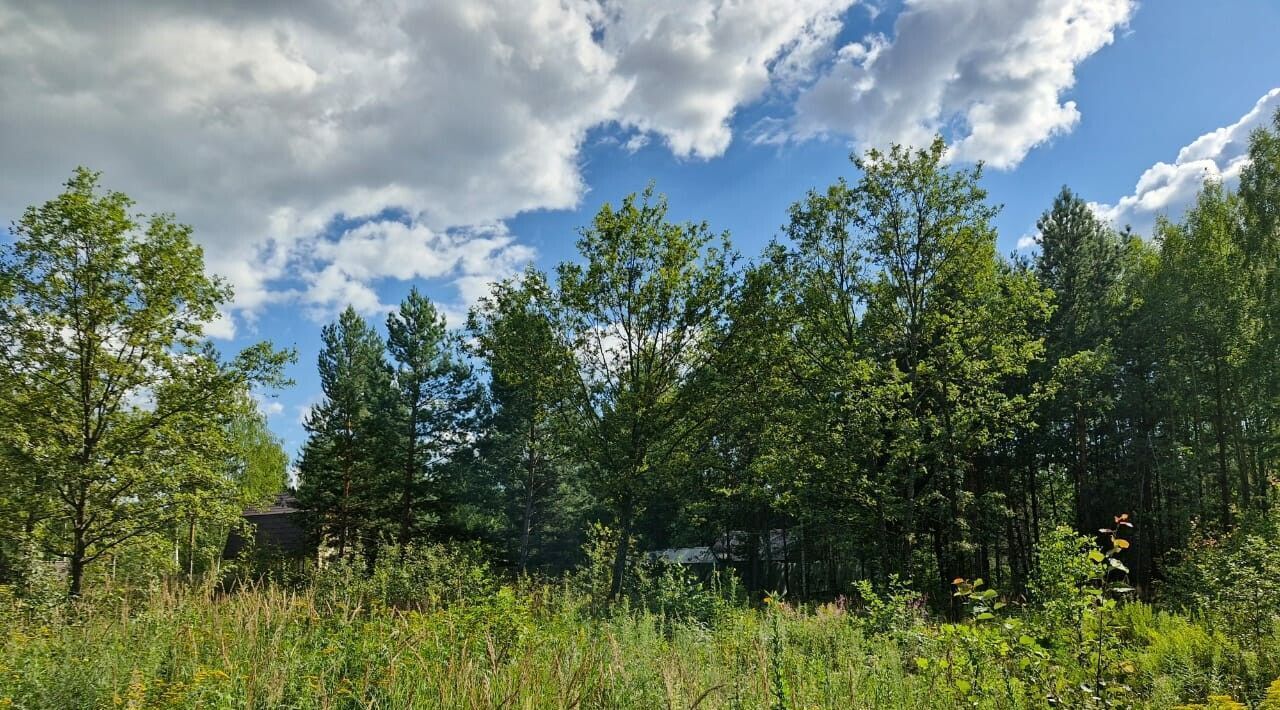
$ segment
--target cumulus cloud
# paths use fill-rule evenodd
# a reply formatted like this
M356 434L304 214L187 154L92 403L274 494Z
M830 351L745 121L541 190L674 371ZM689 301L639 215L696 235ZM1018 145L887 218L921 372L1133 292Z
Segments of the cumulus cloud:
M747 3L700 0L607 0L604 5L608 22L602 44L617 60L616 73L631 84L619 111L620 122L661 135L677 156L711 157L721 154L731 142L729 120L738 106L760 98L771 85L771 68L786 82L802 79L840 28L839 17L855 0L759 0Z
M1280 107L1280 88L1276 88L1261 97L1250 110L1235 123L1206 133L1181 149L1172 163L1159 162L1145 171L1138 181L1133 194L1125 196L1114 204L1093 204L1094 211L1118 227L1129 225L1141 234L1150 234L1158 215L1176 219L1191 205L1205 181L1211 179L1232 187L1237 183L1242 170L1248 163L1248 144L1250 134L1267 123Z
M260 394L253 395L259 411L268 418L280 416L285 410L284 405L275 399L264 396Z
M314 319L326 320L347 304L367 314L388 312L392 306L381 302L370 284L381 278L402 280L425 279L445 279L454 285L460 299L457 303L443 304L450 323L459 324L467 306L485 295L491 282L515 273L533 258L534 250L517 242L504 225L498 224L438 232L420 223L391 220L366 221L342 233L336 239L316 241L300 260L299 268L307 285L300 299Z
M716 0L487 0L373 4L335 0L311 4L119 1L110 3L47 2L0 5L0 155L0 216L13 218L23 206L46 199L77 163L105 171L107 185L140 198L140 209L172 211L195 226L211 270L226 276L236 289L235 314L242 319L275 302L298 300L318 308L338 299L376 310L375 279L447 277L470 298L482 278L503 273L512 259L529 255L509 234L496 239L485 228L526 210L576 207L584 193L578 154L589 129L616 124L637 131L627 147L637 150L649 133L659 136L676 155L705 158L723 153L732 138L729 123L737 107L810 70L850 0L771 0L750 3ZM333 241L325 229L338 217L377 222ZM378 220L389 209L406 213L412 226L402 228ZM226 337L235 331L230 313L209 331ZM386 248L397 257L370 256L365 250ZM302 279L304 289L282 287Z
M896 19L893 36L873 35L840 48L833 64L798 97L793 118L784 126L760 134L756 140L771 142L835 135L852 137L859 145L882 146L892 143L924 145L939 131L951 138L953 158L984 161L996 168L1013 168L1034 147L1074 127L1081 115L1074 101L1063 101L1063 94L1074 85L1076 65L1113 41L1117 30L1124 27L1137 7L1135 0L912 0Z

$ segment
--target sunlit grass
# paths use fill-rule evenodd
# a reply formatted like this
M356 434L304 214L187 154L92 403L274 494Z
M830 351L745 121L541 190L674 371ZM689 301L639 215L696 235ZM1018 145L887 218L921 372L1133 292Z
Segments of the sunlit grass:
M932 625L891 634L866 635L860 617L833 606L802 610L775 605L762 610L729 606L711 624L675 623L644 611L624 611L596 618L586 613L586 602L562 587L503 588L479 601L413 611L320 598L315 591L263 586L228 594L169 586L139 598L102 596L50 615L31 614L9 606L0 669L0 707L61 708L109 707L258 708L768 708L960 708L955 685L936 663L925 672L918 658L944 658L947 652ZM1165 707L1204 692L1243 689L1239 664L1266 662L1230 657L1222 639L1183 618L1153 614L1136 605L1128 629L1143 636L1132 640L1134 707ZM1025 707L1049 707L1032 689L1018 702ZM1006 707L995 697L979 702L980 707Z

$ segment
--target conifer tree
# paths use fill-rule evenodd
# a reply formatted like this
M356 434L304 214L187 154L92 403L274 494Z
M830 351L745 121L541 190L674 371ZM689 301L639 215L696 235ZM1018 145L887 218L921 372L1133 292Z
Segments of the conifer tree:
M389 468L397 472L382 504L385 519L396 531L396 539L403 547L415 539L434 521L437 525L447 514L442 505L458 505L461 489L447 490L446 469L459 453L473 443L470 433L479 397L471 378L471 369L463 360L456 337L449 332L444 318L429 299L414 288L387 321L387 349L392 362L394 395L386 404L380 424L388 440Z
M383 340L351 306L346 308L336 322L325 326L321 331L322 349L317 360L324 399L312 408L303 425L309 435L300 459L298 499L309 515L309 527L319 540L332 544L340 558L355 555L362 545L375 544L382 532L380 515L387 490L386 475L381 458L385 436L380 424L391 395L391 373L385 360Z
M499 472L508 501L509 535L516 565L523 572L534 561L551 558L548 548L557 540L572 539L576 536L563 525L575 522L572 508L576 490L575 469L566 434L575 421L567 389L573 357L556 337L552 295L544 275L530 269L519 280L500 281L470 314L469 327L477 352L488 364L493 410L485 452Z

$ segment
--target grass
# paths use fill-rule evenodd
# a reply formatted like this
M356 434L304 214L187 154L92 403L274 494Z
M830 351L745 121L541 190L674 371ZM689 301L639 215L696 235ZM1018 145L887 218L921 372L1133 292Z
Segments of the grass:
M0 663L0 695L20 707L294 707L298 708L671 707L761 707L769 704L771 681L769 637L758 613L745 610L722 619L714 628L666 624L661 617L639 612L589 620L572 604L558 604L554 594L518 596L507 590L505 603L481 609L460 607L430 611L327 609L311 593L265 589L219 598L173 590L155 594L140 608L99 609L49 624L11 626ZM786 621L787 645L782 664L796 706L828 705L862 697L880 699L879 707L928 707L928 686L905 675L902 659L864 642L856 627L815 616L797 616Z
M1065 694L1089 676L1092 668L1075 656L1075 644L1045 641L1043 655L1024 668L1017 649L1002 648L1004 629L999 623L981 637L923 621L873 633L864 617L832 605L799 609L773 604L761 609L725 604L701 622L684 621L634 608L593 616L586 598L564 586L501 586L464 601L404 610L319 589L260 586L229 594L170 585L139 596L103 594L70 607L39 614L10 601L1 613L0 707L43 708L133 707L214 708L872 708L1049 707L1048 696L1064 698L1058 707L1075 707ZM1219 692L1258 701L1279 669L1280 630L1270 629L1250 651L1192 620L1131 603L1118 614L1113 664L1125 688L1114 706L1165 709Z

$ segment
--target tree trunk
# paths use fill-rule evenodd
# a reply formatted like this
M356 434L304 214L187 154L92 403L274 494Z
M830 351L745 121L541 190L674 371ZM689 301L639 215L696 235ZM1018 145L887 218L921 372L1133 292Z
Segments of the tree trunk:
M522 528L519 557L519 565L522 573L527 572L527 568L529 555L532 520L533 499L531 495L526 496L524 516Z
M526 572L529 555L530 541L534 513L538 463L536 449L537 433L536 424L531 416L529 428L528 454L526 458L526 485L519 558L519 565L522 573Z
M79 597L81 593L84 567L85 564L82 552L75 552L70 559L69 570L69 596L73 598Z
M78 521L74 528L72 554L69 560L69 596L73 598L79 597L81 593L84 570L87 563L86 557L87 547L83 528Z
M194 582L194 567L196 552L195 553L196 541L196 521L194 517L189 520L188 539L188 583Z
M416 449L418 408L416 401L411 408L409 420L408 442L405 467L403 474L402 489L402 505L400 531L399 539L402 555L412 538L413 518L413 488L416 470Z
M1086 481L1088 462L1088 451L1087 422L1082 406L1077 404L1075 410L1073 425L1073 434L1076 450L1076 456L1073 465L1073 480L1075 488L1076 501L1075 506L1075 523L1078 530L1084 530L1089 528L1086 512L1086 501L1088 494L1086 487Z
M1227 461L1227 440L1225 428L1225 410L1221 369L1221 358L1216 358L1214 364L1215 394L1215 420L1214 424L1218 469L1218 482L1221 501L1220 516L1224 529L1230 527L1232 523L1231 505L1232 501L1231 485Z
M626 586L624 586L629 552L632 523L632 516L629 506L623 517L616 549L611 581L610 598L613 601L619 600Z
M82 495L78 500L73 512L73 542L71 555L69 559L69 597L75 598L81 595L84 570L87 563L87 543L86 539L87 525L87 511L84 498Z

